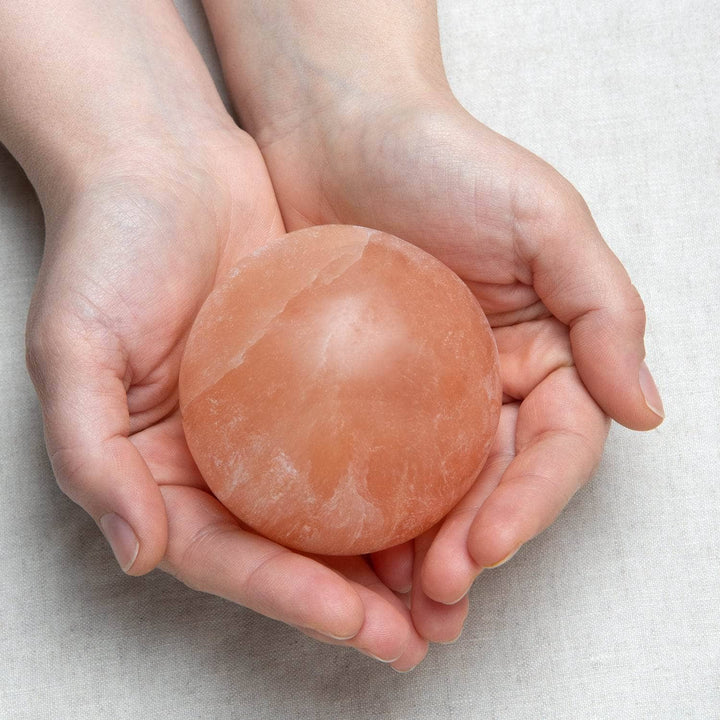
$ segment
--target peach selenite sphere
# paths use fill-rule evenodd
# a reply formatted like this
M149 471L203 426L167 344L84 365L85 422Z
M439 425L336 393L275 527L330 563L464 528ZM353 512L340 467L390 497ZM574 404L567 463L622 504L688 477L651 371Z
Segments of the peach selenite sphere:
M180 406L189 449L210 489L233 514L259 533L287 547L307 552L338 555L365 554L412 539L441 519L468 490L486 460L499 418L501 395L496 345L484 314L466 285L441 262L414 246L385 233L358 227L337 225L302 229L270 243L243 260L204 303L190 334L180 370Z

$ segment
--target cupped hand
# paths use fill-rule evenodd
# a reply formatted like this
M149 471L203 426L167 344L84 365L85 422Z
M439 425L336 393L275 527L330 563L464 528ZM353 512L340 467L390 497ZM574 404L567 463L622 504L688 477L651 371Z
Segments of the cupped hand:
M179 365L187 334L204 298L242 256L285 231L265 165L254 141L237 129L206 133L203 143L191 148L173 146L172 141L136 138L133 148L104 159L70 184L58 206L46 209L47 233L45 255L30 311L27 330L28 365L41 401L49 454L60 488L93 517L109 540L121 568L135 576L160 566L192 587L230 599L326 641L349 645L403 668L415 665L426 652L426 642L416 634L405 604L383 584L362 557L337 560L304 557L277 545L245 529L208 491L187 449L179 416L177 386Z
M447 93L434 91L413 100L389 92L390 100L351 97L340 117L337 104L325 104L303 115L301 123L283 117L257 132L287 228L332 222L359 224L391 232L438 257L463 278L481 304L493 328L499 351L504 400L499 430L488 462L472 489L441 525L416 541L374 556L374 568L390 587L400 591L411 590L413 620L420 633L429 640L448 641L459 635L467 610L466 592L479 571L502 563L555 519L576 490L588 480L599 461L611 417L632 429L653 429L662 419L662 403L644 361L644 306L622 265L603 240L584 201L573 186L542 160L476 121Z

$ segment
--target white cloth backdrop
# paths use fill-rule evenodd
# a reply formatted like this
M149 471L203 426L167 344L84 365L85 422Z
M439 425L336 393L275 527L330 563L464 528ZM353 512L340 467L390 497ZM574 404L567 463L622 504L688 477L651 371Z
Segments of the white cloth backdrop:
M720 718L720 337L717 314L720 303L720 6L716 0L570 2L563 0L443 0L440 10L444 53L451 82L461 100L478 118L550 161L582 191L607 239L629 270L648 307L647 358L662 390L668 418L660 428L644 436L613 426L601 468L553 526L502 568L482 574L471 594L471 612L463 636L455 645L434 647L421 667L403 676L352 651L318 645L293 630L218 599L193 592L158 571L137 580L122 575L93 522L56 489L44 451L38 405L24 368L22 325L42 250L43 219L31 188L10 156L0 148L0 685L0 719L306 718L356 720L371 718ZM198 3L185 0L179 7L217 78L217 66Z

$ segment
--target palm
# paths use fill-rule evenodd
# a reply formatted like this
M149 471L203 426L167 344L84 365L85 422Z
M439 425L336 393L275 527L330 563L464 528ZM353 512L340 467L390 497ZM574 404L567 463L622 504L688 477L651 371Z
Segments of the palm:
M162 157L131 177L113 175L98 182L72 206L57 229L49 226L47 251L30 318L31 364L40 391L48 406L62 404L62 398L46 396L65 386L81 387L82 400L73 404L73 422L67 423L67 411L46 413L48 448L58 480L67 493L99 519L108 503L133 526L145 552L132 561L132 573L143 572L157 564L192 586L228 598L313 633L316 629L341 637L372 654L395 659L405 647L405 663L417 664L426 645L413 631L406 608L360 558L312 560L289 551L248 531L210 494L188 450L177 405L179 367L185 341L198 310L208 293L244 255L285 231L262 157L245 134L240 137L214 159L190 166L186 157L170 169ZM61 365L50 368L57 377L47 378L47 347L58 346ZM118 496L117 487L132 486L132 491Z
M339 137L345 151L335 157L331 149L314 168L303 164L302 146L309 146L300 128L263 148L288 230L307 224L336 222L366 225L393 233L437 256L463 278L482 305L494 329L500 355L505 405L496 443L486 469L472 489L439 530L416 544L413 612L416 623L443 640L462 617L464 610L443 608L418 589L443 602L457 601L481 567L495 564L550 523L597 463L607 430L607 420L584 387L575 368L568 327L554 318L539 296L533 258L563 223L552 201L564 190L560 176L538 158L485 128L454 106L444 106L378 118L373 132L363 135L362 153L352 154L353 138ZM380 574L397 589L409 583L411 549L407 546L374 558ZM417 573L418 557L424 561L421 584ZM298 183L298 176L315 178L315 182Z
M30 320L52 313L55 328L75 334L74 343L83 345L83 352L106 372L122 380L125 392L113 397L118 402L116 422L128 425L121 429L138 441L147 453L168 457L177 456L182 440L176 412L178 369L185 340L201 303L224 272L243 255L281 230L273 195L260 192L267 179L221 177L217 167L204 169L208 177L201 178L198 168L187 172L148 163L147 173L102 178L75 203L57 232L49 228L47 257L42 272ZM184 460L176 480L186 481L194 478L191 462ZM254 217L255 223L243 225L233 218ZM243 155L248 151L240 145L237 155L244 168ZM51 252L55 243L63 246L63 254ZM165 183L157 180L165 174Z

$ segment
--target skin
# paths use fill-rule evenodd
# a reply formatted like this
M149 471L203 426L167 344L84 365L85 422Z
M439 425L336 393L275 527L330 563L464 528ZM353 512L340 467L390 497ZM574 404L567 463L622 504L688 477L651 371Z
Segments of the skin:
M644 307L624 268L605 243L584 201L572 185L542 160L473 119L452 95L442 66L435 3L429 0L370 1L359 4L341 0L263 2L259 0L204 0L230 93L243 125L255 137L266 160L287 229L332 222L366 225L391 232L437 256L463 278L481 303L493 327L500 354L505 403L493 453L474 487L439 527L414 542L374 556L373 567L391 589L411 592L413 622L424 638L445 643L459 635L467 610L467 591L481 569L498 566L552 522L578 488L589 479L600 458L611 417L629 427L645 431L661 423L662 402L644 363Z
M2 45L0 93L11 101L2 105L0 137L22 164L38 192L47 222L45 252L27 323L28 366L41 401L48 452L60 488L90 514L109 538L121 567L132 576L159 566L195 589L220 595L330 642L348 645L385 661L399 659L411 667L424 656L428 644L415 630L407 607L360 558L337 560L301 556L249 532L210 495L187 450L177 409L177 372L187 333L204 298L242 256L285 231L262 156L253 140L236 126L223 107L204 66L171 3L110 2L100 5L79 0L62 4L73 23L57 24L58 3L3 3L0 20L9 40Z
M550 523L598 462L610 417L639 430L656 426L661 416L648 407L640 385L645 311L624 270L601 238L584 203L572 187L543 162L476 122L454 101L443 75L433 5L427 2L365 3L348 13L341 2L206 2L229 86L247 135L233 124L171 2L66 0L28 4L7 0L0 8L4 36L0 59L0 138L23 165L38 193L46 218L46 249L27 323L28 366L41 400L48 450L60 488L87 510L106 534L124 571L136 576L159 565L193 588L217 594L292 625L326 642L349 645L407 671L423 658L429 641L449 641L459 634L468 608L465 592L480 569L497 563ZM371 558L328 559L299 556L247 531L209 494L187 450L176 407L178 365L189 327L203 299L241 256L286 230L322 222L358 223L393 232L435 254L465 279L491 318L499 345L506 402L492 457L472 490L444 523L415 541ZM662 407L646 380L651 405Z

